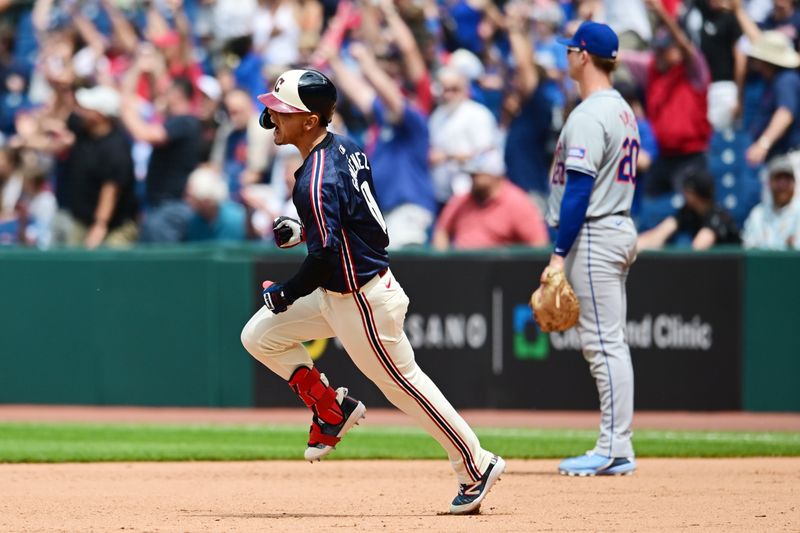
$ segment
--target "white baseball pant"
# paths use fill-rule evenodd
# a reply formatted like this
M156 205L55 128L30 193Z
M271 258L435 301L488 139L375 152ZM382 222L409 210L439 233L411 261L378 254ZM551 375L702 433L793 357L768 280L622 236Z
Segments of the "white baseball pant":
M477 481L488 467L493 454L481 448L478 438L470 427L456 411L432 381L416 364L413 349L403 330L409 299L389 270L383 277L377 275L355 293L341 294L319 288L309 295L299 299L285 312L275 315L264 306L252 317L242 331L241 339L248 352L279 376L288 381L295 369L302 365L312 368L313 362L302 343L316 339L338 337L357 367L378 386L390 402L414 419L439 442L446 451L460 484Z

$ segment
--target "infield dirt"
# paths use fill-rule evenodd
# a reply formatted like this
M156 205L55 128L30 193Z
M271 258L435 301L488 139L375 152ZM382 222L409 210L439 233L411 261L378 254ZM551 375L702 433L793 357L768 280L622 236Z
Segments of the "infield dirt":
M509 532L514 531L639 531L800 532L800 458L698 459L640 459L637 474L628 477L568 478L556 474L557 460L509 460L507 471L486 499L481 516L455 517L444 514L457 489L446 459L439 461L406 461L248 462L41 464L0 464L0 532L43 532L132 531L136 532L383 531ZM0 420L35 421L90 421L186 423L295 423L307 420L303 410L228 410L71 407L2 405ZM800 431L800 414L728 413L636 413L637 428ZM465 411L465 418L475 426L596 428L598 413ZM396 411L371 409L369 424L404 425L411 421Z
M300 462L132 463L0 465L0 532L62 531L426 531L676 531L800 531L800 458L754 458L750 459L641 459L636 475L624 477L568 478L555 473L557 460L509 461L507 471L485 501L481 516L455 517L444 514L457 489L447 461L333 461L311 464Z

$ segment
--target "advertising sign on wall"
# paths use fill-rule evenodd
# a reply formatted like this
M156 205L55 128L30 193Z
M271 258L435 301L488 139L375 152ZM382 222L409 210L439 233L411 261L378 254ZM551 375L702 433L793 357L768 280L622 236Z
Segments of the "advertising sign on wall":
M432 258L396 256L391 269L411 300L405 327L419 364L456 407L530 408L535 409L597 409L597 391L580 350L580 340L576 330L546 335L539 332L526 303L546 262L541 258L512 257L491 260L481 257ZM635 372L635 401L637 409L721 410L740 408L740 258L720 256L644 257L635 263L628 280L628 308L627 331ZM371 406L388 406L378 388L360 374L335 339L312 342L306 347L334 386L347 386L353 395ZM256 406L295 406L299 403L283 381L261 367L256 373ZM263 279L285 279L296 270L297 261L257 263L255 286Z

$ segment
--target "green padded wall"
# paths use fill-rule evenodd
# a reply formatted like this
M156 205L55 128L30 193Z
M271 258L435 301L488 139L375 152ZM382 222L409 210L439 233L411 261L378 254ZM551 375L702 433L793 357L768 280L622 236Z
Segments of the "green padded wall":
M745 259L744 302L744 316L743 409L753 411L800 411L800 252L748 252Z
M250 256L218 249L190 248L87 252L75 251L4 251L0 259L0 293L5 303L0 309L0 402L161 405L184 406L246 406L252 404L252 365L239 340L239 332L251 313L254 292Z
M29 250L0 248L0 402L17 403L162 405L169 406L253 406L253 361L240 344L239 333L252 312L260 287L253 287L253 259L264 255L264 248L257 245L235 246L184 246L172 248L139 248L129 251ZM742 408L757 411L800 411L800 253L741 252L744 263L742 285L730 287L730 291L743 291L742 331L729 330L743 344L742 379ZM490 253L452 253L452 257L479 255L489 262L521 255L542 256L529 250L501 250ZM419 250L402 254L425 263L430 252ZM678 256L686 252L663 252L655 255ZM293 252L273 251L282 259Z

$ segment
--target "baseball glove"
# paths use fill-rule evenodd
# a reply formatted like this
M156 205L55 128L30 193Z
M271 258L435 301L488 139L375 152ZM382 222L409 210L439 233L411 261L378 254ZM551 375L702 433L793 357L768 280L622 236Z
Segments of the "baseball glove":
M546 269L543 283L533 293L530 300L530 305L533 311L534 317L542 332L563 331L572 327L577 323L580 312L580 305L577 297L563 271Z

